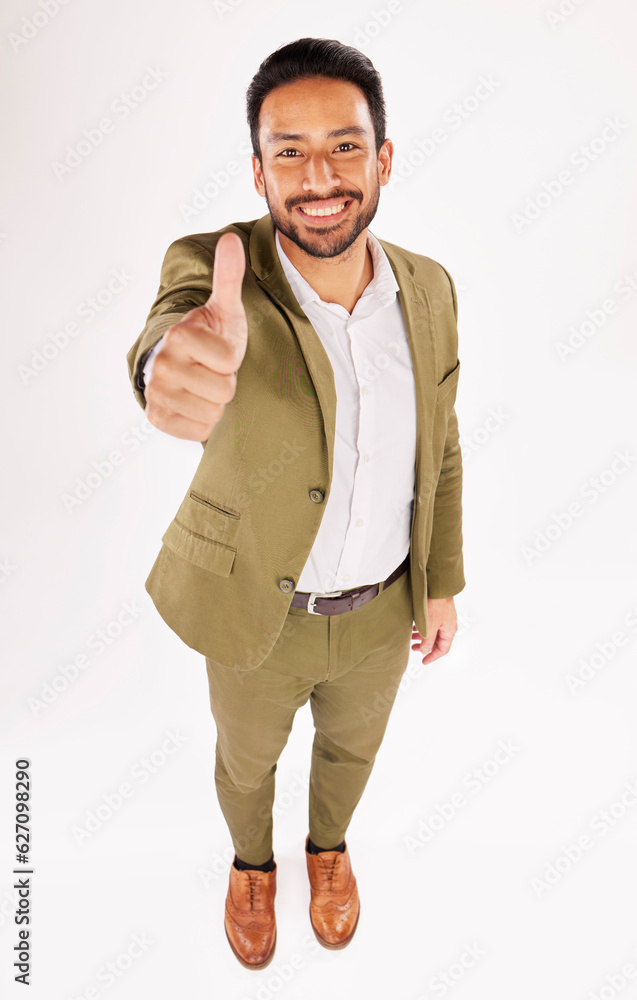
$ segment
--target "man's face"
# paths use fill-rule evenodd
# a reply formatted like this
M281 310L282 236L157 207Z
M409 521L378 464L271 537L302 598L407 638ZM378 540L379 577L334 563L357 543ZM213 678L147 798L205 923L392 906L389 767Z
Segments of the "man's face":
M377 155L373 125L366 99L359 88L347 82L315 76L277 87L264 99L259 118L262 164L252 156L256 191L265 198L276 229L312 257L334 257L347 250L376 215L381 186L389 181L393 148L390 140L386 140ZM317 210L333 212L338 207L336 214L310 215Z

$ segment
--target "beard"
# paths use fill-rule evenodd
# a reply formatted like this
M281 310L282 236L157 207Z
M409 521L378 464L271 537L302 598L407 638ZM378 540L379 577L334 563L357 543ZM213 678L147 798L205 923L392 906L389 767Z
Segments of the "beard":
M359 210L355 216L339 223L322 227L312 225L312 236L305 236L287 214L272 208L268 199L267 190L264 179L265 200L276 229L307 254L315 258L330 258L338 256L346 251L375 217L380 197L380 185L376 182L376 189L367 208ZM326 197L341 197L345 200L352 199L350 210L361 200L361 192L339 190ZM297 204L308 203L308 199L296 199L285 206L290 212Z

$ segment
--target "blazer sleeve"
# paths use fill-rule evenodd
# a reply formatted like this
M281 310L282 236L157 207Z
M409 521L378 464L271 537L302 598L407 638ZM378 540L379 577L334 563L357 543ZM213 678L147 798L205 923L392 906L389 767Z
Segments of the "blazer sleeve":
M434 499L433 521L430 546L426 569L428 597L434 599L451 597L460 592L466 585L464 573L462 519L462 496L463 474L457 415L454 405L449 414L442 464ZM456 289L451 277L445 270L451 286L454 315L456 322L458 313Z
M205 303L210 295L212 284L213 258L206 248L186 236L173 242L166 252L161 269L159 289L143 330L127 354L128 373L135 397L141 406L145 409L143 367L151 351L169 327L180 321L185 313Z

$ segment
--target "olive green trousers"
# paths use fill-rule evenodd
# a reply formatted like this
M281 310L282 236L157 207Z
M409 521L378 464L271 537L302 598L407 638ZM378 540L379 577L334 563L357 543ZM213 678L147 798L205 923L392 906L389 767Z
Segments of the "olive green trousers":
M309 834L316 846L329 849L341 843L371 773L411 651L413 608L409 568L365 606L333 616L314 614L302 608L290 608L283 629L268 657L256 669L238 671L206 657L212 714L216 723L215 782L218 798L238 858L254 865L265 863L273 853L273 808L277 762L288 739L297 709L309 700L315 729L311 758L309 790Z

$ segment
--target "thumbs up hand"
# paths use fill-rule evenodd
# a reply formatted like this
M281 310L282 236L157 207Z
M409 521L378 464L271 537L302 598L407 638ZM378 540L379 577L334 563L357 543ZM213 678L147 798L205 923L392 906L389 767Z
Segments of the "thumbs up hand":
M236 233L226 233L218 241L215 252L211 293L206 303L187 312L180 321L165 332L161 348L155 357L151 376L145 389L147 419L157 428L178 438L206 441L236 392L236 374L244 358L247 346L247 319L240 295L246 263L242 240Z

